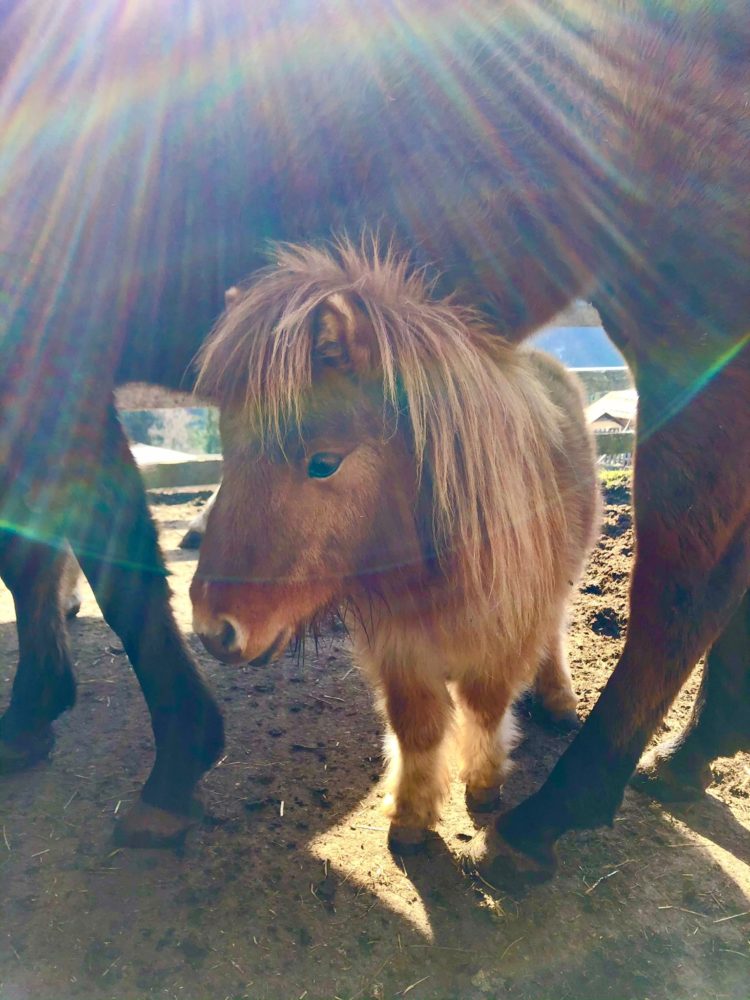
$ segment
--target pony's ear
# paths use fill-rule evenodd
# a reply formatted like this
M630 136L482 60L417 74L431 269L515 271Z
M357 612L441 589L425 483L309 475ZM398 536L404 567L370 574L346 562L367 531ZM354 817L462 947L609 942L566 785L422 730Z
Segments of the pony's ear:
M335 368L342 371L362 374L373 366L374 332L358 296L335 293L327 298L316 308L311 321L313 348L313 360L317 365Z
M239 302L241 295L240 289L236 286L231 286L230 288L226 289L224 294L225 300L225 310L229 311Z

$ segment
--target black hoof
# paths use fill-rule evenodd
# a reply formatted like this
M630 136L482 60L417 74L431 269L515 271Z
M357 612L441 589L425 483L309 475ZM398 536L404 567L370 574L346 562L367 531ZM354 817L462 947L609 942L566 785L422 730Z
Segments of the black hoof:
M428 836L428 830L422 828L401 826L391 823L388 836L388 847L392 853L403 856L412 856L423 852L426 847Z
M11 742L0 739L0 776L14 773L27 769L48 758L54 746L54 734L51 726Z
M549 881L556 873L557 863L554 853L542 863L538 859L515 850L500 841L500 847L495 840L493 853L477 865L477 874L490 886L500 891L516 894L528 888Z
M477 838L480 846L474 848L473 852L467 853L462 860L463 871L470 877L477 879L487 886L498 891L518 895L530 887L543 883L553 877L557 868L557 862L553 846L541 853L530 853L514 848L496 831L488 830L483 849L481 838ZM481 852L478 857L477 850Z
M500 807L502 799L502 789L497 787L478 789L471 791L467 788L465 794L466 805L469 812L476 813L489 813L495 811Z
M178 847L183 844L186 834L200 819L201 811L197 803L191 815L174 813L139 800L116 824L113 835L116 846L144 849L160 849Z
M668 759L653 756L649 761L648 757L631 778L630 785L637 791L665 804L691 803L703 799L706 790L714 779L708 762L689 771L683 771L671 765Z
M544 808L536 797L532 797L498 818L492 830L488 832L484 856L476 863L476 871L489 884L499 889L511 892L546 881L555 874L557 867L555 844L558 835L545 820Z
M179 548L190 550L196 550L200 548L203 538L203 536L201 532L191 529L188 530L179 543Z

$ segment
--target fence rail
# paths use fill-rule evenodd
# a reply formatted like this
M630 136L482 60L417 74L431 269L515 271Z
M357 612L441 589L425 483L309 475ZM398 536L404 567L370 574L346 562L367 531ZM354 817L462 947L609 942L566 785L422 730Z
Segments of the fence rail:
M135 449L143 445L151 448L151 453L139 455L139 464L148 486L186 486L199 485L218 480L220 473L220 462L216 410L201 405L199 400L185 393L169 393L152 386L131 385L118 390L117 402L123 424ZM632 378L627 368L578 368L573 370L582 383L588 404L610 391L632 387ZM634 445L634 434L630 432L598 432L594 435L600 465L618 467L630 464ZM155 453L157 448L169 450L171 454L162 461Z

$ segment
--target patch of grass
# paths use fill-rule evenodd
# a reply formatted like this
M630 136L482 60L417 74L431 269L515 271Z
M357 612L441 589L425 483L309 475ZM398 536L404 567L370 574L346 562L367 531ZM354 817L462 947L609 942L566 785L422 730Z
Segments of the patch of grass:
M631 499L632 477L632 469L600 469L599 474L606 503L619 504L628 503Z

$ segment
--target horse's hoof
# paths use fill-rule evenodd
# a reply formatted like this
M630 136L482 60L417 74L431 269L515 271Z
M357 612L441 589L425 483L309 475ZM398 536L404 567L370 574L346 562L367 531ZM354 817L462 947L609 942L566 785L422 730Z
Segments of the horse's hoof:
M200 548L203 538L203 534L200 532L193 529L189 529L179 543L179 548L190 550L196 550Z
M514 847L495 830L488 830L481 858L474 853L468 853L463 860L463 868L468 875L479 878L484 883L497 890L512 893L519 893L531 886L543 883L553 877L557 868L557 859L552 845L531 852Z
M70 621L77 617L81 609L82 603L78 598L68 603L64 610L65 618Z
M527 887L542 884L553 877L557 869L557 861L553 850L545 857L531 855L514 849L500 837L493 836L490 843L492 847L486 858L479 863L477 869L482 878L490 885L499 890L512 893L522 891Z
M181 845L189 829L196 824L196 817L171 812L149 804L140 799L136 803L117 823L114 830L114 841L119 846L137 848L169 848Z
M0 739L0 775L10 774L24 770L48 758L54 746L54 735L51 725L13 742Z
M428 839L428 830L420 827L402 826L391 822L388 837L388 847L393 853L404 856L414 855L424 850Z
M496 810L501 805L501 798L502 788L497 786L488 786L490 787L472 789L466 788L465 799L467 808L470 812L481 813L487 813Z
M701 800L713 779L711 768L707 762L696 763L694 767L689 769L675 766L676 760L666 753L659 753L658 748L644 758L630 782L631 786L637 791L665 804L689 803Z

